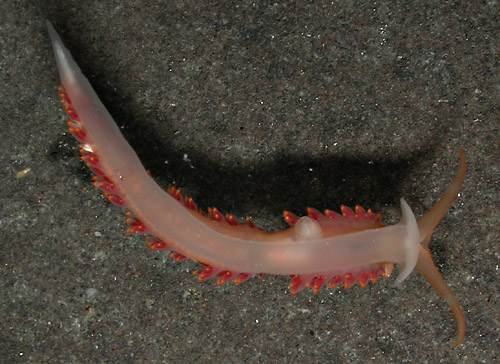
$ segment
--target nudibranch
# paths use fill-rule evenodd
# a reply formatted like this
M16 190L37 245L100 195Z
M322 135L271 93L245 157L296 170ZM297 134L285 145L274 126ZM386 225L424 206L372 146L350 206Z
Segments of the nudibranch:
M393 226L382 226L379 215L356 205L354 210L341 206L341 214L328 210L322 213L312 208L308 208L308 216L299 217L287 211L283 214L290 227L278 232L266 232L254 226L250 220L241 223L229 214L222 215L216 208L210 208L207 213L200 212L191 197L182 197L180 191L172 187L165 191L159 187L144 168L135 152L121 134L119 129L51 25L47 23L61 81L60 97L69 117L68 129L80 144L81 158L95 174L94 183L111 202L126 209L128 227L127 232L146 234L149 247L153 249L168 249L177 261L187 257L204 265L194 273L200 281L214 276L219 284L229 281L240 283L255 275L266 273L291 276L290 289L293 294L306 287L311 287L315 293L324 285L333 286L341 284L346 288L355 283L363 287L369 282L374 282L378 276L390 273L394 264L400 266L396 284L403 282L416 266L449 305L457 320L458 332L454 345L460 344L465 334L465 320L460 305L432 261L428 246L433 231L457 195L466 172L465 155L461 148L458 172L441 198L430 210L417 220L406 201L401 199L402 219Z

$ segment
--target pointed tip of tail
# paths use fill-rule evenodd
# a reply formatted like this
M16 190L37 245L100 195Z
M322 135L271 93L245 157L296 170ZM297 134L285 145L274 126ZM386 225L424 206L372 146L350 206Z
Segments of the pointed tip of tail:
M448 210L458 193L465 177L466 169L466 158L465 153L462 148L458 148L459 156L459 166L456 174L452 181L439 200L433 207L418 220L418 228L419 226L421 244L427 247L431 238L434 229Z
M431 284L439 294L448 304L455 317L457 324L457 337L453 345L454 347L459 345L465 337L465 317L458 301L444 280L441 274L436 267L433 261L429 251L426 247L420 245L420 249L417 264L417 268Z
M463 340L465 336L465 320L463 312L458 301L450 289L445 282L441 274L436 267L429 252L428 247L433 231L447 211L456 197L464 179L466 171L466 157L463 149L458 148L460 158L457 173L452 181L437 203L423 216L417 221L420 234L420 249L417 264L417 268L425 277L437 291L439 294L448 304L455 317L457 324L457 336L453 344L454 347L458 346Z

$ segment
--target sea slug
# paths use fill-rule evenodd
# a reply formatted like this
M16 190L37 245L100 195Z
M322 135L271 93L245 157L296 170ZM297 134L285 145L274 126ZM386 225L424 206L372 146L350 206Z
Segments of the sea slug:
M82 159L94 172L94 185L100 188L110 201L127 209L128 232L147 234L148 245L153 249L167 249L172 251L171 256L178 260L187 257L203 264L195 273L200 280L216 276L218 284L231 280L238 284L256 274L268 273L291 276L290 289L293 294L305 287L311 287L315 293L324 285L333 286L342 283L345 288L356 282L363 287L370 281L374 283L379 274L386 275L391 272L394 262L400 266L396 284L400 284L417 267L449 305L457 320L458 334L453 346L460 344L465 334L465 320L460 305L432 261L428 246L433 231L457 195L466 172L465 153L460 149L459 171L437 204L417 221L409 205L401 198L402 219L398 224L384 227L380 222L380 216L359 206L353 210L342 205L340 214L327 210L323 213L309 207L307 216L299 217L285 210L284 216L290 227L279 232L269 233L254 227L250 220L239 222L230 214L223 215L215 208L209 209L207 213L199 212L191 197L182 197L179 190L172 187L165 191L156 184L120 132L118 127L65 47L52 25L47 23L61 80L60 95L61 101L69 116L68 129L80 143Z

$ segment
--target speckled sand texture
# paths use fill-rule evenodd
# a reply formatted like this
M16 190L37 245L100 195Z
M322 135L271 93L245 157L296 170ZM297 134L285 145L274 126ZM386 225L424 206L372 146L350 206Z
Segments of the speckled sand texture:
M161 1L0 1L0 275L0 362L14 363L493 363L500 358L499 249L500 36L500 2L413 2L405 7L394 2L258 2L235 6L233 2ZM393 277L366 288L334 289L289 295L287 277L268 276L237 286L216 287L211 281L200 284L189 273L197 267L193 262L173 263L165 253L149 251L141 237L124 235L124 215L91 186L91 175L78 158L77 144L65 130L65 117L57 96L58 76L44 20L51 21L147 168L163 187L174 184L204 208L212 206L241 218L249 214L258 225L270 230L285 227L280 213L285 209L303 215L307 206L338 210L340 204L359 205L381 212L383 221L393 223L399 219L399 198L404 196L418 217L434 204L455 173L458 160L457 145L466 149L469 170L459 197L436 230L430 249L441 272L465 310L467 330L465 342L454 350L451 345L456 333L455 320L444 302L417 271L398 290L392 287Z

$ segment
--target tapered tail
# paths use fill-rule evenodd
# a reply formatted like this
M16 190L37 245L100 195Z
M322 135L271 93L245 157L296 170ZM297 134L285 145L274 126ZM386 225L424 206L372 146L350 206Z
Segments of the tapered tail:
M440 295L448 304L454 315L457 322L457 337L453 345L456 346L461 343L465 336L465 320L463 312L458 301L450 289L445 282L442 276L436 267L427 248L422 246L420 248L417 264L417 268L425 277L437 291Z
M417 222L419 227L421 244L426 247L428 246L433 231L449 208L457 195L465 176L466 170L466 159L464 151L460 148L458 148L460 158L458 170L453 180L438 202L425 214Z
M456 319L458 330L457 337L453 345L456 346L460 344L464 338L465 334L465 320L463 312L458 301L445 282L442 276L435 265L428 249L428 245L433 231L449 208L451 204L457 195L465 176L466 168L466 160L464 151L459 148L460 159L458 171L455 177L438 202L422 217L417 222L419 229L421 243L416 267L426 278L448 304Z

